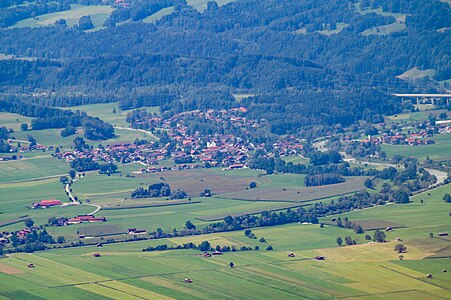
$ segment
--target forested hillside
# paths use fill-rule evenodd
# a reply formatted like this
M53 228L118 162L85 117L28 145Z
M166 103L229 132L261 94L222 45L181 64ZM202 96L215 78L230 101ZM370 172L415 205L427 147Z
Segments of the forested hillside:
M395 92L445 91L446 83L440 82L451 78L450 48L451 41L450 20L451 10L449 4L441 1L399 0L367 0L363 1L329 0L272 1L240 0L220 7L211 1L203 13L181 1L153 0L135 2L130 6L118 6L106 21L104 30L88 32L76 27L65 26L63 22L47 27L0 29L0 53L32 58L25 60L0 60L0 87L4 96L13 101L30 101L47 106L66 106L104 102L119 102L123 110L148 105L160 105L162 112L173 113L197 108L247 106L249 115L269 119L273 134L295 133L302 125L348 125L358 120L377 121L384 114L392 114L411 108L390 95ZM412 81L401 80L395 77L414 68L435 70L435 77ZM142 19L165 7L174 6L174 13L167 15L154 24L143 23ZM10 0L12 6L4 5L0 20L4 27L14 21L5 21L5 11L11 12L23 6ZM234 92L255 95L238 103L233 97ZM61 10L70 3L92 4L79 1L58 1Z

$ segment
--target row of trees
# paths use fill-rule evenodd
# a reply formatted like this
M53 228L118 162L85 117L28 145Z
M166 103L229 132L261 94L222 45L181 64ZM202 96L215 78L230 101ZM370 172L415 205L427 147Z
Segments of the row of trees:
M327 185L345 182L345 180L341 175L334 173L324 173L326 174L312 175L306 175L304 179L304 182L306 186L318 186Z
M143 198L166 197L170 197L170 199L182 199L187 197L187 193L181 190L171 191L169 184L165 183L155 183L150 185L147 189L140 187L134 190L131 194L131 198Z

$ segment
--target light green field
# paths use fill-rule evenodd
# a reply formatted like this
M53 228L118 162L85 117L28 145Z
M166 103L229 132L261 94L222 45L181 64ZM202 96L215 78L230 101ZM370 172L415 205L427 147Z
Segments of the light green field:
M286 157L282 157L282 158L286 163L291 162L294 164L301 164L308 165L310 160L307 158L302 157L298 156L284 156Z
M69 107L65 107L61 109L69 109L73 111L79 110L85 112L91 116L98 117L103 120L113 125L119 126L123 126L128 127L129 125L126 121L126 116L129 111L124 111L120 110L117 103L104 103L100 104L96 104L77 106ZM159 114L159 107L143 107L139 109L146 109L147 112ZM116 109L116 113L113 113L113 109Z
M209 1L205 0L188 0L187 3L190 7L191 6L200 12L202 12L206 10L207 9L207 5ZM236 0L219 0L215 1L218 5L220 7L229 3L231 3L235 1Z
M12 161L0 162L0 183L13 181L26 180L37 178L53 176L64 174L67 174L69 167L66 163L61 160L58 160L51 157L46 153L42 153L42 155L25 159Z
M165 16L168 15L172 14L175 10L176 9L172 6L161 9L160 11L159 11L143 19L143 22L148 23L155 23Z
M343 29L349 26L349 24L343 23L339 22L341 23L337 23L337 28L334 30L327 30L315 31L323 35L329 36L331 35L340 33Z
M436 109L435 105L429 104L421 104L417 105L415 104L414 106L419 108L420 112L408 113L404 113L386 117L387 121L390 122L397 122L397 123L405 121L418 120L418 121L423 120L428 120L428 116L431 114L436 116L437 120L439 120L439 115L444 112L448 112L444 109Z
M31 118L30 118L16 114L3 112L0 112L0 127L6 126L4 127L11 128L15 131L20 131L20 127L22 123L27 123L29 127L31 123Z
M26 141L28 135L32 135L36 139L38 143L43 145L47 147L52 146L57 147L61 146L65 149L71 149L73 146L73 140L78 136L83 137L83 133L82 128L77 128L77 134L66 137L62 137L60 133L62 129L29 130L25 132L21 131L15 132L14 135L17 139ZM121 142L133 142L137 138L150 140L154 137L143 132L127 130L119 128L115 128L115 133L116 137L106 140L99 141L87 140L85 139L86 143L95 147L96 147L100 144L105 145L112 143Z
M435 71L436 70L432 69L421 70L416 67L413 68L408 70L402 74L398 76L397 77L401 79L410 79L412 80L419 79L423 78L427 76L432 77L435 75Z
M434 160L447 160L451 158L451 135L443 134L441 135L437 135L431 139L435 140L435 144L429 145L418 146L398 145L387 145L385 144L381 145L383 151L385 151L388 157L393 157L393 155L411 156L415 157L421 161L423 161L428 157Z
M64 216L69 217L93 211L93 207L76 206L78 207L55 207L47 209L43 209L35 210L26 208L34 203L44 199L51 199L55 198L68 203L68 199L65 194L63 185L60 183L58 178L41 180L13 183L0 183L0 201L1 205L0 212L0 221L10 220L22 216L27 215L35 221L39 225L47 223L48 218L53 216L56 217ZM18 230L24 227L23 223L13 224L1 228L1 231L6 230Z
M96 29L102 28L105 21L114 9L112 7L103 5L92 6L88 6L72 4L70 10L53 13L37 16L36 19L31 18L23 20L11 27L15 28L28 27L32 27L49 26L54 24L57 20L61 19L65 19L68 26L73 26L78 24L79 19L83 16L90 16L93 23Z
M361 34L365 36L370 35L386 35L395 32L402 31L406 28L405 21L407 14L396 13L384 12L381 7L374 9L370 9L362 10L359 3L355 5L355 10L360 14L365 15L370 13L374 13L383 16L391 16L395 18L395 22L387 25L373 27L362 32Z

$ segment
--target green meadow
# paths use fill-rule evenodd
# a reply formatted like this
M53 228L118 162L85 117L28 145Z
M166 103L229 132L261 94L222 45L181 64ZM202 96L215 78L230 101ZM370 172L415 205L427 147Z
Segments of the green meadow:
M437 135L432 138L435 142L435 144L419 146L399 145L387 145L385 144L381 145L382 150L386 152L387 156L390 158L396 155L408 156L412 156L416 158L421 161L423 161L428 157L431 159L440 161L447 160L451 159L451 135L447 134L443 134L441 135Z
M72 26L77 25L80 18L84 16L90 16L96 30L102 28L105 21L114 9L110 6L104 5L100 5L88 6L82 5L72 4L70 10L63 11L41 15L40 15L35 18L31 18L20 21L12 27L14 28L29 27L52 26L58 19L65 19L68 26Z

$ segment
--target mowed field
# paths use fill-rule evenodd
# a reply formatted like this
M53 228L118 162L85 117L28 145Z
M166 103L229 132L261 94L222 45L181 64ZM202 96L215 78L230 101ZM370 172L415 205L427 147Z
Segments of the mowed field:
M87 6L82 5L72 4L70 10L41 15L37 16L36 19L31 18L20 21L12 27L14 28L47 26L54 25L55 22L60 19L65 19L68 26L73 26L78 24L79 19L83 16L90 16L94 26L97 29L102 28L105 21L114 9L110 6L105 5Z
M52 158L44 152L42 155L13 161L0 161L0 183L16 181L31 180L29 179L43 178L67 174L69 167L65 162Z
M20 129L21 124L24 123L28 124L30 126L31 122L31 118L12 113L2 112L0 112L0 127L4 126L9 129L10 128L14 130L15 131L19 131Z

